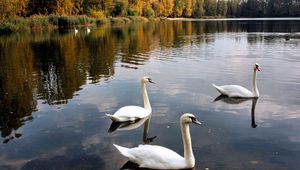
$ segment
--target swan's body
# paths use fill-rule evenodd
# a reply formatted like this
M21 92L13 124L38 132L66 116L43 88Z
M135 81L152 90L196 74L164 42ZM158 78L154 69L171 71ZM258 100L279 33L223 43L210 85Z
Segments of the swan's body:
M88 34L89 34L91 30L87 27L87 29L86 30Z
M212 84L220 93L229 97L238 97L249 98L254 97L253 93L247 89L241 86L237 85L228 85L218 86L214 84Z
M150 115L152 111L152 109L149 100L146 88L146 83L148 82L153 83L149 77L143 77L141 81L141 88L143 96L144 106L145 107L135 106L125 106L116 111L113 115L109 114L106 114L112 121L117 122L135 121L135 120L144 118Z
M250 91L247 89L241 86L237 85L228 85L218 86L214 84L212 84L220 93L229 97L249 98L258 98L259 96L259 92L257 87L256 78L256 71L260 71L258 63L254 65L253 74L253 87L252 91Z
M191 138L189 128L189 123L201 124L194 115L189 113L185 113L180 117L181 125L181 130L184 148L184 158L175 152L167 148L161 146L153 145L140 145L137 147L131 148L127 148L113 144L119 150L122 155L126 157L132 162L138 164L140 168L161 169L180 169L193 168L195 164L195 159L193 154L192 147Z
M137 119L141 119L148 116L151 112L151 110L148 110L142 107L138 106L125 106L117 110L118 111L113 114L114 115L108 114L105 115L112 119L110 120L117 122L134 121Z

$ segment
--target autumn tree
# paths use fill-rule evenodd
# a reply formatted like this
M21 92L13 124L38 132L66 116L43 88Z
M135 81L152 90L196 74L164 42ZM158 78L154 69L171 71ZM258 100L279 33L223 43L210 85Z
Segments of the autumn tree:
M56 8L55 13L59 15L71 15L73 12L74 5L72 0L56 0Z
M174 0L174 6L173 13L174 17L181 17L183 13L183 11L185 8L185 1L183 0Z
M73 10L74 14L79 14L80 15L84 14L84 7L83 9L84 0L73 0L74 5L74 9Z
M193 17L199 18L203 16L205 14L204 5L204 0L196 0L193 11Z
M218 0L217 7L217 15L222 16L226 16L227 12L227 4L225 0Z
M205 15L210 16L216 16L217 14L217 5L216 0L206 0L204 1L205 5Z
M229 0L231 1L227 1L227 5L228 9L227 12L227 16L232 17L237 16L238 14L238 12L239 0Z
M27 8L29 0L1 0L0 3L0 20L3 20L8 18L12 18L18 16L22 16L22 17L26 16L27 12L26 8Z
M197 18L205 16L213 16L242 17L300 17L300 0L0 0L0 20L4 20L8 18L25 17L38 14L47 15L53 14L62 15L86 15L98 18L102 18L112 16L142 16L151 17L155 16L160 17L195 17Z
M94 0L84 0L83 5L83 9L85 14L90 15L92 15L90 14L94 11L103 11L104 9L104 3L102 1Z
M143 4L144 2L143 6L143 10L142 15L147 17L151 17L155 16L155 12L152 7L153 2L150 0L148 1L144 1Z
M128 3L129 3L128 12L129 15L137 16L141 16L143 11L143 1L141 0L129 0Z
M184 14L185 17L191 17L193 10L193 8L192 8L195 3L194 0L186 0Z
M174 5L174 0L164 0L165 2L165 16L171 16L173 11Z
M174 4L174 0L157 0L153 1L152 5L153 7L154 12L155 10L155 15L159 17L163 16L168 17L172 15L173 14Z
M157 17L165 16L164 13L165 8L164 7L163 1L155 1L153 4L153 9Z

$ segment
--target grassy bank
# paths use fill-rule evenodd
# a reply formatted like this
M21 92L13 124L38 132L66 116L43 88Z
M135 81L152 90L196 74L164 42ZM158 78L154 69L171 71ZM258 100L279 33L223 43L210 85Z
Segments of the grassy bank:
M26 18L16 18L7 20L0 23L0 34L6 34L14 32L24 32L38 30L48 30L60 28L71 28L90 25L94 25L101 24L105 22L105 19L102 20L88 17L83 15L81 16L60 16L54 15L46 16L40 15L36 15Z
M35 15L30 17L24 18L19 18L9 19L4 21L0 21L0 35L7 34L15 32L26 32L44 30L52 30L60 28L71 29L76 27L95 26L105 24L129 24L135 22L144 23L142 22L165 20L184 20L188 18L169 18L163 17L153 18L149 18L138 16L116 17L105 18L101 17L101 19L92 18L85 15L73 16L65 16L51 15L47 16L43 15ZM203 17L204 19L219 18L224 18L222 17Z
M40 30L51 30L60 28L64 28L68 29L69 28L89 26L95 26L100 25L105 23L116 24L126 24L134 22L147 22L150 20L144 17L121 17L107 18L99 19L88 17L84 15L80 16L59 16L55 15L45 16L41 15L37 15L26 18L15 18L0 22L0 34L7 34L15 32L26 32Z

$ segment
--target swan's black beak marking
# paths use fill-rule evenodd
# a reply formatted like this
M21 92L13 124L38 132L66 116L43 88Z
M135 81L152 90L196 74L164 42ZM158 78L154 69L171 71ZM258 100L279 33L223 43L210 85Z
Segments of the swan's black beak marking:
M256 70L261 71L258 64L256 64Z
M191 117L193 123L200 125L202 124L202 123L198 121L195 117Z
M151 78L148 78L148 82L150 83L157 84L151 80Z

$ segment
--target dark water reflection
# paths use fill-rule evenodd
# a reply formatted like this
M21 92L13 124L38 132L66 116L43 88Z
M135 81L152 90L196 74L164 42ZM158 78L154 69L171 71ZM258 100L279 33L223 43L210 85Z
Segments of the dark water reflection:
M178 119L183 112L194 112L205 125L199 128L191 127L191 131L196 159L196 169L203 169L207 167L211 169L297 169L300 165L300 137L299 133L300 107L300 68L299 64L300 28L300 20L265 21L261 20L248 21L241 20L237 21L196 21L192 22L170 21L124 26L104 26L100 28L93 28L89 35L82 28L76 36L72 31L46 32L27 34L17 34L0 37L0 128L3 144L0 145L0 169L118 169L127 161L112 147L112 143L132 147L145 142L145 129L148 137L158 136L152 143L170 148L182 154L182 144ZM158 84L148 90L153 112L149 129L140 126L129 131L118 131L107 134L111 122L104 117L104 113L112 113L122 106L131 104L142 105L140 90L138 79L147 74ZM228 84L235 83L248 87L251 83L251 65L256 62L260 63L262 70L258 75L258 86L262 95L258 101L233 101L222 99L222 101L212 102L218 94L210 83Z
M251 127L256 129L257 125L255 121L255 110L258 99L259 98L252 98L254 99L248 98L231 98L227 96L223 95L220 95L216 98L215 98L214 102L221 101L228 104L240 104L247 101L252 101L251 110Z

